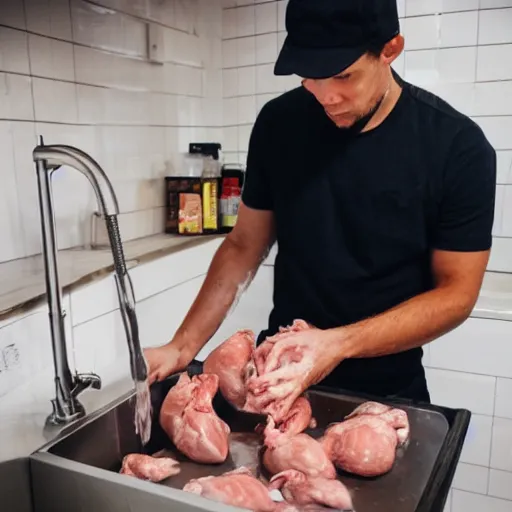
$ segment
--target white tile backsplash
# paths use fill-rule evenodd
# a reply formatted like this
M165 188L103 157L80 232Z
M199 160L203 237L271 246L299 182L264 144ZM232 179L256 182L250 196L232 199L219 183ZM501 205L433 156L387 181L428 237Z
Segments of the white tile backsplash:
M485 510L485 512L510 512L510 501L503 500L478 494L454 489L453 491L451 512L481 512Z
M512 44L504 44L502 45L479 46L477 52L478 52L477 79L479 81L506 80L512 80Z
M0 72L0 119L27 120L33 120L34 116L33 105L31 100L32 96L32 79L28 76Z
M479 12L479 20L478 43L482 45L495 44L512 43L512 7L507 9L483 10Z
M470 83L475 81L476 75L476 47L465 47L461 48L440 49L432 50L423 50L410 52L406 52L405 57L405 79L419 86L428 87L430 85L442 83Z
M417 16L429 14L439 14L456 11L468 11L477 10L479 7L479 0L405 0L405 9L403 9L402 16Z
M5 0L0 8L0 119L12 120L13 132L3 140L1 161L14 160L16 181L9 178L7 170L2 171L3 194L10 199L3 202L4 210L21 196L20 212L3 215L4 248L0 253L0 261L21 257L40 252L38 201L31 158L37 135L44 135L47 143L69 143L89 152L104 167L120 197L125 234L129 237L149 235L162 228L162 180L166 168L163 155L170 149L167 160L178 163L191 138L213 136L222 139L222 132L208 132L208 127L221 127L223 86L222 7L221 2L189 1L158 2L107 0L92 2L81 0L28 0L18 2ZM75 173L65 173L54 182L59 204L57 217L59 247L90 244L90 218L95 206L89 186ZM162 64L148 61L147 34L148 20L157 21L162 41ZM233 68L237 65L237 40L233 44ZM9 145L21 138L21 143L12 150ZM165 139L166 133L172 133L177 140ZM255 61L254 47L247 54ZM167 127L178 127L175 132L166 132ZM236 79L233 97L238 94ZM76 194L78 184L83 192Z
M483 466L479 466L463 463L459 463L455 473L452 486L455 489L482 494L487 494L489 477L489 468Z
M243 66L254 65L256 62L256 37L248 37L240 38L236 40L236 46L237 58L236 62L237 66Z
M255 40L256 48L256 64L264 64L274 62L277 58L277 33L270 33L256 36Z
M490 465L491 468L512 472L512 419L496 417L495 416L493 426L492 443L492 447Z
M504 418L512 419L512 379L498 378L497 381L496 395L495 412L496 416Z
M491 448L491 443L493 435L492 425L493 421L493 417L474 414L472 414L470 424L460 458L460 462L470 464L488 467L490 462Z
M253 95L256 93L256 67L252 66L253 67L243 67L238 69L238 96Z
M277 18L278 14L277 9L277 2L267 2L255 6L256 28L256 34L269 33L276 33L278 25L277 24Z
M29 74L30 71L27 38L27 33L23 31L1 26L0 29L0 71L16 73ZM0 19L2 19L1 14L1 6L0 9Z
M67 41L72 41L72 30L70 10L70 4L75 5L82 4L81 0L49 0L45 1L37 0L24 0L26 20L26 27L28 31L47 36L49 36Z
M31 72L35 76L67 81L71 82L75 80L75 75L73 53L73 44L32 34L28 34L28 39L30 60ZM102 66L97 66L96 71L100 70Z
M430 392L433 401L438 404L448 407L459 408L465 408L474 413L488 415L493 415L494 411L494 406L496 378L460 372L427 368L427 379Z
M490 470L489 489L488 494L495 497L504 499L512 501L512 472L501 471L492 469Z
M510 135L512 128L512 116L492 116L488 117L479 117L474 120L480 125L490 142L496 150L512 150L512 138Z
M250 5L248 6L242 7L236 10L237 16L237 24L236 26L237 30L236 32L238 37L255 35L256 24L255 9L254 5Z
M478 11L470 11L468 12L461 12L409 18L405 18L403 25L403 30L406 42L405 50L431 49L441 47L447 47L470 46L477 44L478 24Z
M509 341L512 335L512 322L474 318L469 318L459 327L438 339L431 344L430 355L430 363L432 367L491 376L512 377L512 366L509 362L512 358L512 345ZM482 332L488 333L486 337L486 357L482 359Z

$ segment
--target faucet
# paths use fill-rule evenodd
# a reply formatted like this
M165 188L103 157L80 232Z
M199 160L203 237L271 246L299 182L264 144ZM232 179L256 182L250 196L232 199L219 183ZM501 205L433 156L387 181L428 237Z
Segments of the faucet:
M140 344L137 320L135 310L135 298L132 282L127 271L117 219L119 212L118 202L111 183L103 170L93 158L77 148L65 145L45 145L41 136L40 143L33 151L33 157L36 167L40 208L44 265L55 376L56 395L52 402L53 410L47 419L47 424L58 425L68 423L85 415L85 410L77 397L84 390L90 388L101 389L101 378L93 373L72 375L69 367L64 323L65 313L62 307L62 291L59 281L54 208L51 187L51 176L54 171L64 165L74 168L86 176L93 187L100 210L105 220L114 262L115 279L121 313L129 350L131 374L138 390L137 398L139 401L139 391L147 385L147 367Z

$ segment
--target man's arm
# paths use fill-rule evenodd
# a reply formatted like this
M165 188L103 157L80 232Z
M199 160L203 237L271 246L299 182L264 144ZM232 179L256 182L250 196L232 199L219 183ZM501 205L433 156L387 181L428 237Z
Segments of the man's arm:
M220 326L237 296L248 286L275 240L273 211L267 210L258 210L250 208L242 203L240 207L236 225L226 238L217 251L210 265L207 275L198 295L181 325L170 343L176 348L187 353L188 358L192 359L215 333Z
M419 295L383 313L345 327L336 328L325 331L326 338L335 343L338 349L337 355L340 361L347 358L360 358L381 356L396 353L421 346L459 326L468 317L476 302L488 261L490 251L469 252L458 252L435 250L432 257L432 266L435 283L435 289Z

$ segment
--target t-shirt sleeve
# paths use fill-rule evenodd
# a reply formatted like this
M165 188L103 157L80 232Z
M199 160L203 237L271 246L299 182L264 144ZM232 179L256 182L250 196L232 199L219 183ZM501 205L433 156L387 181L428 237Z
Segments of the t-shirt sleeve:
M496 153L479 127L474 124L463 130L455 137L449 156L444 175L444 183L438 220L434 234L434 248L450 251L482 251L490 249L492 245L492 230L494 219L494 213L496 189Z
M242 195L242 200L249 208L264 210L273 210L273 203L269 175L270 171L269 166L273 159L269 157L269 152L271 151L270 128L268 121L268 104L266 104L260 112L252 129L249 144L246 171L244 185Z

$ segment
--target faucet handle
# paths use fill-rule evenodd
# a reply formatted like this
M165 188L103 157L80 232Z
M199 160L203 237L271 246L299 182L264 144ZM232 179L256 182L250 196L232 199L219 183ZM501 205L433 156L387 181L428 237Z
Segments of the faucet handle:
M85 373L83 374L76 374L74 378L74 386L71 392L72 396L77 397L83 390L90 388L98 390L102 387L101 378L97 374L91 373Z

